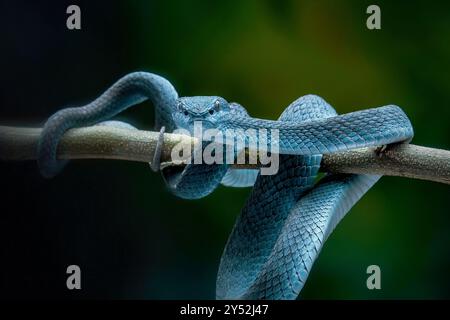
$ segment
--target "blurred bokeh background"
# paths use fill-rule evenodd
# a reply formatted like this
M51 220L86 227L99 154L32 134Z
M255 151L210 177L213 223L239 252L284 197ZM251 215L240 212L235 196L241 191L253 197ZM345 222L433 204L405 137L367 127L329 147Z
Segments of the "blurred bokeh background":
M182 95L219 95L242 104L255 116L275 119L288 104L300 96L310 93L321 95L341 113L388 104L399 104L410 117L415 129L414 144L450 149L450 5L434 1L376 1L381 8L382 30L371 31L366 28L366 8L372 1L127 1L17 1L0 2L1 69L0 124L41 126L49 115L61 108L88 103L121 76L135 70L151 71L167 77ZM154 299L214 298L216 272L224 244L250 189L220 188L209 197L195 201L178 200L167 191L160 176L141 163L99 161L72 161L63 173L51 180L41 179L34 162L0 164L0 296L6 298L121 298ZM327 241L301 294L301 298L363 299L368 298L450 298L450 231L449 186L433 183L385 176L350 212ZM152 129L153 109L150 103L142 103L119 116L141 128ZM74 2L82 8L82 30L72 32L66 28L66 7ZM82 291L66 290L66 266L78 264L82 271ZM382 290L369 291L366 287L366 267L372 264L380 265L382 274Z

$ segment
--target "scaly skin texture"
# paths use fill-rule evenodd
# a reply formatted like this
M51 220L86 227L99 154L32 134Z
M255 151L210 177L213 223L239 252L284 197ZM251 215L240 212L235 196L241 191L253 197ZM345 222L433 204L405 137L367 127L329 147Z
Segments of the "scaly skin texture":
M307 277L312 265L328 235L337 223L356 201L377 181L379 177L349 175L329 176L313 188L320 165L321 154L308 156L281 155L279 173L274 176L261 176L257 178L255 185L234 227L222 257L217 280L217 297L221 299L296 299ZM305 96L292 103L281 115L279 122L314 122L315 120L336 117L334 109L318 96Z
M350 209L380 177L365 175L329 175L316 182L322 154L358 148L410 141L413 135L413 130L409 120L399 107L393 106L364 110L338 116L333 108L320 97L310 95L299 98L286 109L277 121L251 118L243 107L235 103L229 103L221 97L179 97L173 86L162 77L150 73L138 72L123 77L92 103L82 107L64 109L51 116L45 125L38 146L38 164L43 176L52 178L65 164L56 160L56 151L60 138L69 128L86 126L104 122L130 106L150 98L155 107L157 129L165 126L167 133L177 129L186 129L192 133L194 121L202 121L204 129L275 129L279 130L279 141L269 134L267 142L278 142L280 153L280 165L276 175L260 176L258 170L237 170L229 168L227 164L190 164L180 170L171 168L165 169L162 174L170 191L180 197L187 199L201 198L209 194L221 183L227 186L238 187L254 186L238 218L225 248L219 267L216 288L217 299L295 299L304 285L312 266L329 234ZM236 134L235 139L248 143L248 136ZM234 148L234 157L241 150ZM110 122L103 125L118 125Z

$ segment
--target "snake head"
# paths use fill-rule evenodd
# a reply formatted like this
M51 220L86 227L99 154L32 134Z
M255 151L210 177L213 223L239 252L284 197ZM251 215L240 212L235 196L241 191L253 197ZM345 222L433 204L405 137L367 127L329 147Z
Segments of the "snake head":
M228 102L223 98L216 96L196 96L194 97L184 97L177 99L177 106L172 115L176 125L179 128L188 130L193 136L194 132L194 122L201 122L203 130L208 129L218 128L221 121L230 108Z

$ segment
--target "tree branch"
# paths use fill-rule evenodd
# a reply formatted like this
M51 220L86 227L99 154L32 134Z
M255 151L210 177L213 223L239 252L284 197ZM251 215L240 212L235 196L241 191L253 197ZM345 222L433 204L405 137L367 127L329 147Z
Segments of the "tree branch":
M323 172L342 173L371 174L397 176L426 180L450 184L450 151L407 144L391 145L381 153L375 148L365 148L324 155L321 168ZM145 162L151 162L156 146L159 133L139 130L133 130L104 126L89 127L69 130L62 139L58 149L58 158L63 159L115 159ZM15 160L35 160L37 153L37 142L42 129L0 126L0 160L10 161ZM174 163L171 159L171 150L176 144L181 143L193 145L197 143L196 139L188 136L175 134L164 134L164 143L161 156L161 161L163 166L183 165L183 163ZM255 168L259 165L242 165L234 164L234 168Z

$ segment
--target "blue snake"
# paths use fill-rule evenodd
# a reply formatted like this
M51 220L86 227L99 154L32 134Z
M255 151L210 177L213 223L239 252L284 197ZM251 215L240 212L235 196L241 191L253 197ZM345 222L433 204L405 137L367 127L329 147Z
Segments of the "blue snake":
M216 285L216 298L221 299L297 299L314 262L331 232L350 209L376 182L381 176L346 174L328 174L318 181L317 176L323 154L358 148L410 142L414 133L409 119L399 107L392 105L340 115L323 99L314 95L303 96L288 106L276 121L250 117L245 108L236 103L230 103L220 97L180 97L169 81L157 75L144 72L134 72L121 78L94 101L82 107L68 108L58 111L47 120L38 143L38 165L43 177L54 177L66 163L56 158L57 146L64 133L70 128L94 125L108 120L127 108L149 99L155 107L156 129L169 132L182 128L192 132L193 121L202 121L207 127L222 130L240 128L245 129L277 129L279 133L277 142L279 146L279 169L276 175L261 175L257 169L233 169L227 164L189 164L181 168L161 170L169 190L179 197L187 199L197 199L208 195L220 184L232 187L254 186L236 221L221 258Z

